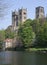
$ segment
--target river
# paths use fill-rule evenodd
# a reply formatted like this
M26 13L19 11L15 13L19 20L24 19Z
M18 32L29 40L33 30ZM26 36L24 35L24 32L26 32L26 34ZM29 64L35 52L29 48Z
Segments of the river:
M47 53L37 52L28 52L22 51L24 52L20 51L19 52L17 51L2 51L4 52L0 52L0 65L47 65Z

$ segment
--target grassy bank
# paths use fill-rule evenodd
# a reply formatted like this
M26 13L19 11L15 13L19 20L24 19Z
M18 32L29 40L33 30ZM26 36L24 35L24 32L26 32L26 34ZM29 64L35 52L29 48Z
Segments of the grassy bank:
M40 51L47 50L47 48L30 48L26 49L26 51Z
M8 48L4 50L8 51L6 50L11 51L41 51L46 50L47 52L47 48L26 48L26 49L22 47L21 48L17 47L15 48Z

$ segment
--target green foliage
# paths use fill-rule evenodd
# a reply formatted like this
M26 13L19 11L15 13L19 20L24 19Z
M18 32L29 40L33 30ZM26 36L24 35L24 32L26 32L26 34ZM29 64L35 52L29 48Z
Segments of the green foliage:
M25 28L26 27L31 26L32 22L32 20L31 19L27 19L24 23Z
M5 31L4 30L0 30L0 48L2 48L2 44L5 38Z
M19 30L18 35L21 40L24 46L25 45L27 47L31 45L33 41L34 37L35 39L35 34L32 29L31 22L33 21L29 20L26 20L28 21L25 21L23 25L20 26Z
M46 19L36 19L36 20L31 20L31 19L28 19L24 22L24 24L20 26L18 35L19 35L19 37L24 45L28 46L32 44L32 40L35 38L35 40L37 41L35 44L37 43L38 44L38 46L47 46L47 20ZM36 38L35 38L36 35ZM33 32L33 31L35 31ZM33 37L34 37L34 38Z
M0 42L4 42L3 41L5 38L5 31L4 30L0 30Z
M41 28L37 35L37 41L38 45L43 46L47 46L47 21Z
M4 40L4 39L8 38L12 38L11 39L15 37L17 37L18 41L22 43L23 45L27 47L32 45L33 42L34 44L34 40L36 40L39 47L40 46L47 46L47 19L43 20L45 19L38 19L34 20L28 19L22 24L21 22L19 25L18 34L15 33L17 32L11 32L13 31L9 28L5 30L0 30L0 48L2 48L2 44ZM35 44L36 44L36 43L35 42Z
M9 29L5 30L5 38L14 38L15 36L15 32L13 32Z
M31 26L32 24L33 31L37 34L39 32L41 25L40 27L40 23L39 19L37 20L33 20Z

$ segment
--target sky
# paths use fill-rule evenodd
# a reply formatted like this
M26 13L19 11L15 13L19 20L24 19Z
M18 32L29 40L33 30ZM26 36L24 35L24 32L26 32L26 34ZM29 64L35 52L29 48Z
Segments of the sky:
M39 6L40 6L44 7L45 15L46 17L47 11L47 0L0 0L0 31L1 29L5 29L10 25L12 25L12 12L16 10L18 11L18 9L23 8L21 7L26 8L27 8L27 18L29 18L34 19L35 17L35 8ZM4 9L3 10L3 8L4 8Z

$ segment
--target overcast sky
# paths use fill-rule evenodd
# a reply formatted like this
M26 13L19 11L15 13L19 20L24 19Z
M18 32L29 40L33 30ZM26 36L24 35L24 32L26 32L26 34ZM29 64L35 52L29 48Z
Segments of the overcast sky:
M18 10L19 9L23 7L23 8L27 8L27 18L29 18L34 19L35 17L35 8L39 6L43 6L45 11L45 17L47 13L47 0L0 0L0 29L6 29L10 24L11 26L12 20L12 11Z

